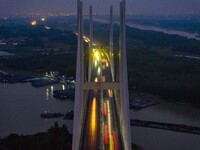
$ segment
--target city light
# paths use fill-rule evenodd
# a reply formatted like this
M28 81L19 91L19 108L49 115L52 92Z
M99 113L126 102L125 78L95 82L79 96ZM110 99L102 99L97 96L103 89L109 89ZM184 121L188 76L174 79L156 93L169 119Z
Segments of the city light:
M89 43L90 41L90 39L83 35L83 38L85 42Z
M46 19L44 18L40 18L42 19L40 20L44 22Z
M37 21L32 21L31 24L33 26L37 25Z
M46 92L46 100L50 99L49 98L49 89L47 87Z
M51 28L52 27L45 26L45 29L50 30Z
M53 96L54 87L53 86L49 87L51 88L51 96Z
M63 83L62 87L62 90L65 90L65 85Z

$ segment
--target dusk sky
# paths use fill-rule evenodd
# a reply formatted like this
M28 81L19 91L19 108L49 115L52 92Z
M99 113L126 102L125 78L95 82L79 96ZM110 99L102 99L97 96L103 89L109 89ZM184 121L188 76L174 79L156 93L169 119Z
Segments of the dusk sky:
M76 12L76 0L0 0L0 14L1 16L6 15L10 15L18 13L21 14L40 13L46 15L44 14L55 12L55 13L60 12ZM140 14L184 14L189 13L200 14L200 0L127 0L127 13ZM87 4L91 3L94 5L96 13L103 13L108 12L108 6L112 3L114 3L115 9L118 9L118 4L119 0L83 0L87 8Z

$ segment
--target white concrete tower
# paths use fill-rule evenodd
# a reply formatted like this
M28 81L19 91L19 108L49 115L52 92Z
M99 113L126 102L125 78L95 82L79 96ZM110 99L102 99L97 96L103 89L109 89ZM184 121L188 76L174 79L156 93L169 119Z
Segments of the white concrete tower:
M110 7L110 51L112 79L112 82L96 82L90 81L91 75L92 62L91 55L93 48L93 25L92 6L90 6L90 38L89 61L88 72L85 71L85 63L84 59L85 55L83 45L83 4L81 0L77 0L77 11L78 31L77 53L76 76L76 80L75 101L74 112L73 135L73 141L72 150L79 150L84 149L81 147L84 140L90 139L90 134L87 134L91 131L89 127L88 133L83 133L88 127L84 128L84 122L91 119L86 119L87 113L86 109L91 110L86 107L90 106L88 102L90 102L88 99L89 95L88 91L94 91L111 90L115 91L117 96L112 100L114 101L115 99L117 107L113 102L113 107L116 107L117 111L114 115L117 114L115 118L119 120L117 124L119 136L120 142L123 145L119 148L126 150L131 150L131 139L130 116L129 104L128 87L127 66L126 49L126 28L125 21L126 9L125 4L126 6L125 0L120 1L120 20L119 55L119 71L115 72L114 67L114 63L113 53L113 6ZM115 74L119 73L119 80L120 81L115 81ZM98 147L101 147L101 141L98 140L103 140L97 137L96 139L99 143ZM89 144L90 147L91 142L86 144L86 150ZM98 133L101 134L101 130L98 130ZM100 118L99 120L105 120ZM85 79L88 78L88 81Z
M78 0L77 1L77 12L78 30L78 36L77 49L77 53L76 72L76 85L75 96L74 113L73 132L73 137L72 150L79 150L80 144L80 140L83 126L81 126L84 116L84 92L83 88L84 80L84 61L83 38L83 5L82 1Z
M92 68L91 70L92 66L92 55L91 57L92 53L91 53L93 49L93 14L92 7L90 4L89 8L89 12L90 24L90 36L89 51L89 59L88 74L88 81L92 80L91 79L91 72Z
M131 135L130 118L129 99L128 89L128 85L127 66L126 45L126 26L125 22L126 18L126 4L125 0L122 0L120 3L120 34L119 53L119 73L120 91L120 103L121 107L120 114L120 122L122 138L122 143L123 141L125 150L130 150L132 149L131 144Z
M111 67L112 65L111 70L112 80L114 83L115 78L115 74L114 76L115 72L114 59L113 43L113 6L110 6L110 43L109 41L110 47L110 55Z

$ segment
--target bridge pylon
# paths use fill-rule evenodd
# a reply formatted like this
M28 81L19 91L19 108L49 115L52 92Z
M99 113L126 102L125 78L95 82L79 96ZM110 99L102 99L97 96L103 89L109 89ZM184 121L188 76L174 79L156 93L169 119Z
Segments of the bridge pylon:
M100 81L94 82L91 80L93 64L92 58L93 46L93 25L92 6L89 7L90 29L90 42L88 68L87 74L85 68L85 56L83 42L83 3L81 0L77 0L77 10L78 32L77 53L76 76L76 82L75 99L74 112L73 137L72 150L82 150L82 140L85 140L86 137L82 137L86 134L83 134L84 130L84 126L85 122L88 102L88 91L99 91L101 92L105 90L110 90L114 91L115 98L113 103L117 103L116 106L117 114L119 130L120 139L122 144L121 149L126 150L132 150L131 141L130 114L129 106L128 83L127 68L126 45L126 26L125 22L126 18L126 4L125 0L120 1L120 26L119 49L119 55L117 56L119 60L119 66L115 64L114 60L113 37L113 6L110 7L110 40L109 44L110 50L109 54L110 60L111 82L104 82ZM115 70L115 66L117 66L120 68ZM96 99L95 102L94 108L96 105ZM104 103L100 102L101 106ZM111 107L115 107L114 105Z

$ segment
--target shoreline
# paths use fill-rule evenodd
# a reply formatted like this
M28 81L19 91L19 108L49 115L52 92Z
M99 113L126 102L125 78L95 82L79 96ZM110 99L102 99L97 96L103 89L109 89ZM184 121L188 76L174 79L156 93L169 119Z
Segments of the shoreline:
M129 90L129 101L135 99L145 100L149 101L147 100L153 100L158 102L165 101L171 103L177 104L181 104L191 106L195 108L200 109L200 104L196 103L192 103L186 102L180 100L176 100L170 99L171 100L162 97L158 95L154 95L150 93L138 92L133 91Z
M141 92L137 92L132 90L129 90L129 101L133 99L150 100L154 100L159 102L164 100L165 101L169 102L176 103L186 104L191 106L195 108L199 108L200 110L200 103L192 103L186 102L179 100L167 99L158 95L154 95L150 93ZM11 74L15 74L28 75L36 77L40 77L42 74L43 73L32 72L23 70L11 69L9 68L5 69L1 69L0 67L0 72Z

